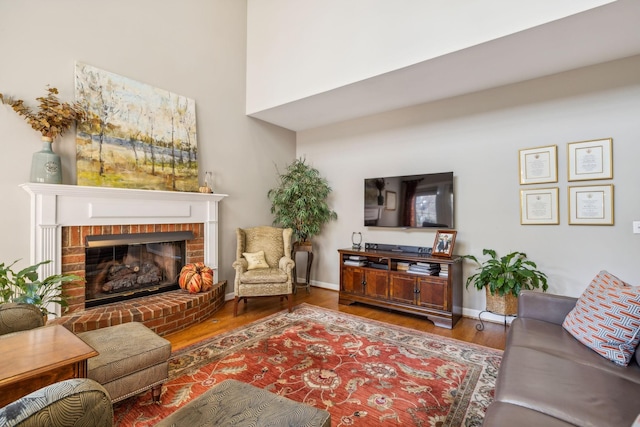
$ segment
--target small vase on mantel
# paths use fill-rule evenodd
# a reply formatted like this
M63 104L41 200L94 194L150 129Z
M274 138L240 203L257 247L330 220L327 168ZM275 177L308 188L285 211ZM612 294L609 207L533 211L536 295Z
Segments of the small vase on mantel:
M60 156L53 152L52 147L52 138L44 136L42 138L43 144L42 149L38 152L34 153L32 157L32 161L30 177L31 182L55 184L62 184L62 170Z

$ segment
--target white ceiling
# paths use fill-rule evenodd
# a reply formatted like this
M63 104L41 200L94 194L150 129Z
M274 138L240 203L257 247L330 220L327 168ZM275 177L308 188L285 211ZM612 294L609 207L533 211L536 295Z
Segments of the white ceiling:
M640 0L619 0L609 4L528 30L462 50L326 92L253 113L251 116L294 131L300 131L351 119L519 82L595 64L640 54Z

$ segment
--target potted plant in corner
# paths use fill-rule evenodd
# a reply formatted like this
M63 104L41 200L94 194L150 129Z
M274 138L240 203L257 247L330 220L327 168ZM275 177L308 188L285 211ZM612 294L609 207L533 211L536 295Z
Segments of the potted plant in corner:
M321 177L320 172L306 163L305 159L297 159L288 166L285 173L278 173L279 182L278 186L268 191L268 196L272 203L271 213L275 215L274 223L286 228L292 228L295 241L292 248L292 258L295 258L295 252L307 252L306 278L305 283L300 287L306 287L308 293L310 288L310 270L313 259L312 246L310 241L311 237L319 234L323 225L337 218L337 213L328 206L327 199L332 190L325 178ZM294 291L299 286L296 279L296 270L294 266Z
M320 172L306 163L305 159L297 159L288 166L285 173L279 173L279 185L267 192L272 204L271 213L275 215L274 224L279 224L285 228L292 228L294 236L300 244L309 242L310 238L319 234L322 226L332 220L337 220L337 213L329 208L327 199L332 190L325 178L321 177Z
M38 278L39 275L37 270L40 265L49 263L52 261L44 261L27 267L17 272L12 271L12 267L20 260L16 260L11 265L0 264L0 303L13 302L31 304L35 305L42 313L45 317L50 314L56 315L48 309L49 304L60 304L63 309L68 306L66 295L62 291L62 287L64 283L80 280L84 279L76 275L64 274L52 275L42 280Z
M36 98L39 103L36 112L24 105L24 101L5 96L0 92L0 103L7 104L30 125L33 129L41 134L43 143L42 150L33 154L30 177L31 182L58 184L62 182L62 174L60 157L52 151L52 144L55 139L61 136L77 121L84 119L85 113L81 105L77 103L72 104L61 102L58 98L58 89L54 87L47 87L48 96Z
M547 276L537 269L537 264L528 259L525 253L514 251L502 257L498 258L496 251L489 249L483 249L483 255L491 256L481 264L474 255L463 255L462 258L469 259L477 263L479 271L468 277L466 284L466 289L472 283L477 290L485 290L487 298L487 311L498 314L509 315L517 313L517 298L521 290L525 289L529 290L541 288L543 292L548 289Z

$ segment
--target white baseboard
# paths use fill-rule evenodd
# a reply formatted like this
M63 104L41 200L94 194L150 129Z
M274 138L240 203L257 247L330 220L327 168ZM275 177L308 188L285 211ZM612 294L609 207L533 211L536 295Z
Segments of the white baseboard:
M327 289L332 290L339 291L339 285L330 283L322 282L311 280L311 286ZM304 278L299 278L298 280L299 284L300 282L304 282Z
M503 324L505 323L505 316L488 312L483 312L479 310L463 308L462 316L474 319L479 319L480 312L482 315L482 321L487 322ZM506 316L506 323L509 324L514 320L515 316Z
M505 316L495 314L488 312L482 312L482 321L487 322L502 324L505 324ZM312 280L311 283L312 286L330 290L339 291L339 285L331 283L316 281ZM462 316L470 318L477 319L482 310L463 308ZM225 301L234 300L234 291L229 293L225 294ZM514 317L512 316L506 316L506 323L509 324L513 321ZM298 282L303 282L305 278L298 278Z

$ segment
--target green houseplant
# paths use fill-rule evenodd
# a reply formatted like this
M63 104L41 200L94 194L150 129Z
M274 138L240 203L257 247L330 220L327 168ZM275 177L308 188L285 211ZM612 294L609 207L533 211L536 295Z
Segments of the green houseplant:
M268 191L268 196L272 204L271 213L275 215L274 223L286 228L292 228L295 237L300 241L307 241L312 237L319 234L323 225L332 220L337 220L337 213L328 207L327 198L332 191L326 179L321 176L319 171L306 163L305 159L297 159L289 165L284 173L279 173L279 182L278 186Z
M528 259L525 253L515 251L501 257L497 255L496 251L489 249L483 249L483 255L489 255L490 258L481 263L472 255L463 255L462 258L469 259L475 262L478 267L478 271L467 278L466 285L467 290L472 283L476 289L481 290L485 289L487 296L487 310L501 314L514 314L517 310L517 298L521 290L525 289L529 290L540 288L544 291L548 290L547 275L538 270L536 263ZM505 297L506 301L499 302L494 297Z
M37 269L41 265L49 263L52 261L44 261L27 267L15 273L12 268L19 260L15 260L11 265L0 264L0 303L14 302L32 304L39 308L44 315L55 314L47 309L48 304L60 304L62 308L66 308L68 304L66 296L62 292L62 287L64 283L83 279L79 276L66 274L52 275L40 281Z

